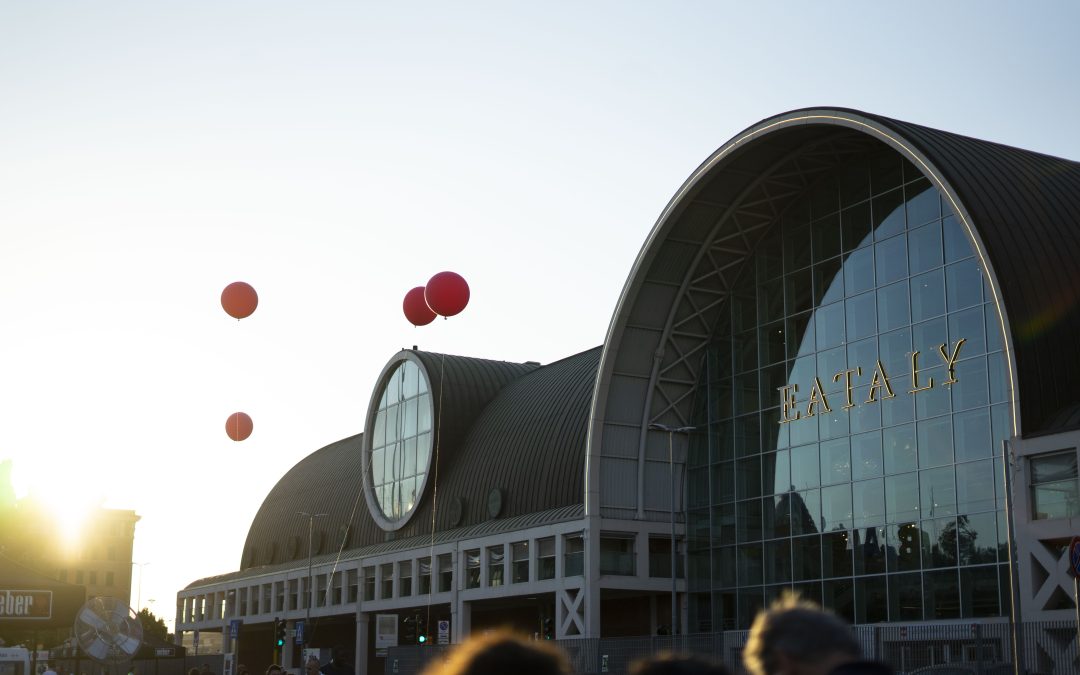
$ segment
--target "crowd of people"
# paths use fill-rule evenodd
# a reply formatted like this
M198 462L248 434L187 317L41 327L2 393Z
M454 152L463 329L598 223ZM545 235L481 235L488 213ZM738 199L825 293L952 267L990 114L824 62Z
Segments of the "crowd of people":
M749 675L891 675L892 671L886 664L863 659L861 648L848 624L834 614L791 594L783 597L757 616L751 628L742 656L742 666ZM497 631L472 638L453 650L446 659L435 659L422 675L571 675L573 671L568 656L557 646L549 642L531 640L509 632ZM731 675L726 665L690 655L667 653L641 659L631 666L629 675Z
M864 659L861 648L849 625L837 615L789 593L758 614L752 625L742 655L742 666L748 675L892 675L892 669L884 663ZM421 675L573 675L574 671L567 654L553 642L533 640L508 631L494 631L475 636L455 648L444 658L434 659ZM732 675L724 664L688 654L664 653L641 659L632 664L628 675ZM305 665L305 675L353 675L352 669L342 659L336 658L321 668L316 660ZM284 675L281 667L275 664L267 668L266 675ZM241 665L236 675L249 675ZM206 675L194 669L188 675Z

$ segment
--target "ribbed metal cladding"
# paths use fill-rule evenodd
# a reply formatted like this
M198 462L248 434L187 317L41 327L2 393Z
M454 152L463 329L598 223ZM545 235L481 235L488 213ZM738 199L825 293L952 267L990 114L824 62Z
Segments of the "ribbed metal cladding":
M242 555L240 569L307 558L309 519L297 512L329 514L313 521L313 531L326 533L327 547L337 551L345 535L343 529L349 522L361 483L360 451L363 435L355 435L329 445L309 455L292 467L268 493L251 524ZM289 548L292 541L299 541L299 550L289 556ZM276 543L276 555L272 558L267 554L267 547ZM356 510L366 512L361 496ZM352 536L350 541L357 542L356 536Z
M582 503L588 415L600 353L598 347L542 367L506 386L478 418L467 438L458 459L469 471L455 471L439 488L440 501L461 497L465 503L463 527L489 520L487 497L493 489L503 489L505 497L500 518L508 518L534 512Z
M1063 430L1063 425L1076 423L1072 416L1060 414L1080 402L1077 385L1080 380L1080 360L1075 351L1080 332L1080 163L881 117L857 113L890 128L929 159L955 191L985 245L988 259L998 278L1012 333L1017 369L1021 426L1025 436Z

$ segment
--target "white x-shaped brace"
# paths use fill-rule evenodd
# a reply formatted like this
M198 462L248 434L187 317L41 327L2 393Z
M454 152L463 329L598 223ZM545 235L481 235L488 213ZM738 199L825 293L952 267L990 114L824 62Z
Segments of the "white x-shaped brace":
M558 633L556 637L584 634L584 601L586 594L582 589L564 589L557 592L559 613L558 622ZM571 628L577 629L571 633Z

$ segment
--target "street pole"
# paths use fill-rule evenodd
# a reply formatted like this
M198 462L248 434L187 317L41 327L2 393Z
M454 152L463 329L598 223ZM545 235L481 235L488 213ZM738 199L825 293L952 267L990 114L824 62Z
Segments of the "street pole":
M150 562L140 563L132 561L131 565L140 567L138 584L136 614L141 610L141 587L143 576L143 571L145 566L151 564Z
M697 428L692 426L673 427L658 423L651 423L648 429L666 432L668 436L669 456L670 502L669 508L670 516L671 579L671 630L673 645L677 631L677 595L676 552L675 505L675 483L673 459L673 437L674 433L687 434Z
M309 521L308 552L308 572L307 576L308 592L308 599L306 609L304 629L304 647L308 642L311 628L310 621L310 613L314 598L314 590L312 582L312 545L313 523L313 519L324 517L329 514L323 513L313 514L305 512L296 512L300 515L308 517Z

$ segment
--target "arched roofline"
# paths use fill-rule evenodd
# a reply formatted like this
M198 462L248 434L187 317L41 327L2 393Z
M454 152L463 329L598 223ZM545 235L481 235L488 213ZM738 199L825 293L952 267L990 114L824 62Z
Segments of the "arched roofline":
M796 163L805 149L797 141L785 152L769 146L784 133L800 128L848 130L886 145L919 168L948 201L959 218L987 276L1002 332L1008 373L1013 436L1021 435L1017 379L1012 332L1002 295L1000 281L970 213L941 168L893 121L842 108L813 108L788 112L762 121L741 132L718 149L690 175L666 205L639 252L610 321L602 351L590 413L586 461L585 490L586 515L598 515L600 507L600 461L605 449L605 436L618 423L620 437L627 437L626 429L632 430L637 439L637 472L638 478L637 517L643 517L644 472L649 443L658 443L658 432L649 432L649 423L687 424L689 401L678 401L658 414L652 399L655 393L665 394L658 387L662 367L670 362L669 349L683 351L696 340L702 349L710 336L701 334L684 339L675 333L676 322L685 319L685 309L680 315L680 308L687 302L691 276L725 221L721 218L711 225L713 231L692 255L684 256L682 279L669 302L665 294L646 287L650 273L679 255L668 252L668 260L662 260L665 244L680 245L676 232L688 209L711 181L725 171L738 169L740 162L754 168L756 153L766 162L755 170L763 174L743 185L726 212L737 209L756 183L769 180L769 172L786 163ZM632 386L616 381L616 367L623 353L630 353L636 350L640 361L648 350L653 356L643 394L641 372ZM650 302L658 312L666 304L663 326L640 330L630 321ZM627 401L641 406L638 420L612 420L609 405L616 397L621 407ZM697 371L691 359L683 359L682 379L696 380ZM747 245L742 262L753 256L753 245ZM645 297L651 289L658 300Z

